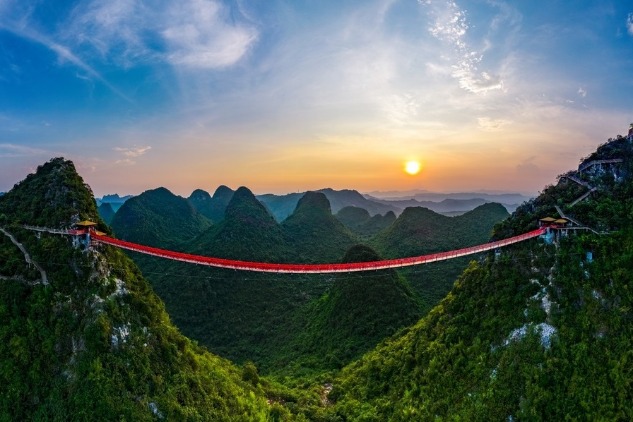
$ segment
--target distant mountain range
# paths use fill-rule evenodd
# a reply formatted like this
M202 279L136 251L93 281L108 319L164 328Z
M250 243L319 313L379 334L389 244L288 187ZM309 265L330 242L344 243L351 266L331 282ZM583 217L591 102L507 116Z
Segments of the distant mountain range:
M354 207L361 208L367 211L370 217L378 215L384 215L392 211L397 217L408 207L424 207L441 214L452 216L459 215L472 210L481 205L493 202L502 204L511 213L520 205L531 198L521 193L499 193L479 192L443 193L423 191L390 192L372 192L368 194L362 194L354 189L335 190L328 187L317 191L324 194L330 203L332 213L335 214L345 207ZM200 213L214 222L220 222L224 216L224 211L233 194L233 190L221 184L216 190L213 196L201 189L194 190L188 199ZM284 194L266 194L256 195L278 222L283 221L293 213L300 199L306 192ZM123 203L134 196L132 195L120 196L116 194L111 194L97 199L97 205L109 203L115 213Z
M134 197L134 195L126 195L122 197L115 193L116 194L111 194L105 195L101 198L95 198L98 207L106 203L110 204L111 208L115 213L120 207L120 206L128 200Z
M499 203L503 205L508 212L512 212L524 201L512 203L496 201L479 197L459 199L451 198L446 198L438 202L437 201L412 199L394 199L388 200L370 197L369 200L380 203L389 205L403 210L409 207L424 207L441 214L450 215L458 215L465 212L470 211L479 206L488 203Z
M532 198L537 195L514 192L492 191L456 192L449 193L443 192L436 192L424 190L413 190L409 191L374 191L365 193L366 197L378 198L384 200L395 200L416 199L422 201L441 201L444 199L467 199L480 198L488 200L491 202L505 203L521 203Z

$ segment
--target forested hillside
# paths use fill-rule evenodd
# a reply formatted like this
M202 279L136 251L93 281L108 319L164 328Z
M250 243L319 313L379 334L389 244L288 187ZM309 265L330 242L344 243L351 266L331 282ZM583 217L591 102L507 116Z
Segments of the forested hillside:
M520 207L514 215L496 227L495 237L500 238L532 229L547 215L559 216L559 210L573 220L585 224L581 230L559 230L556 243L549 245L537 240L504 249L499 257L492 254L484 261L471 263L447 297L424 318L401 335L388 340L341 372L328 398L336 402L330 411L344 420L429 420L433 419L470 420L630 420L633 416L633 340L633 295L631 288L633 267L633 147L624 137L607 142L580 164L583 171L566 173L555 185L546 187L540 196ZM598 163L605 159L618 159L611 163Z
M357 242L350 231L332 215L329 201L323 193L315 192L307 192L299 201L295 210L282 224L282 229L292 245L293 255L288 254L287 257L297 262L306 262L310 263L323 262L339 262L347 250Z
M188 199L197 211L215 223L218 223L224 219L225 211L235 191L221 184L211 197L207 192L200 189L194 190Z
M288 253L288 243L286 237L277 223L247 187L241 187L236 190L227 206L224 219L219 223L204 232L188 243L187 249L204 255L243 260L258 260L268 262L281 262Z
M114 217L115 213L114 209L110 203L103 203L98 207L98 211L100 216L105 223L109 225L112 221Z
M132 241L147 245L161 247L176 247L182 243L189 241L211 225L211 221L198 212L185 198L175 195L165 188L157 188L143 193L126 201L116 213L112 221L112 228L117 235L126 240Z
M392 225L396 221L396 216L393 211L389 211L385 215L377 214L372 217L367 210L363 208L352 206L348 206L343 208L336 213L336 218L340 221L349 229L354 233L358 235L360 239L369 239L382 230Z
M356 359L387 337L417 321L421 315L420 303L406 281L393 270L382 270L367 274L357 273L337 274L328 290L317 300L311 302L296 313L289 329L279 335L276 347L281 349L269 359L272 373L295 377L317 374L321 372L340 369L344 365ZM370 247L357 245L348 250L342 262L358 262L374 261L382 259Z
M266 420L273 408L267 404L261 384L249 372L207 352L181 335L171 323L160 301L134 264L121 251L105 246L89 251L73 248L69 238L24 230L21 224L66 228L83 219L96 221L100 230L108 230L99 217L91 191L77 174L72 162L53 158L0 199L0 372L0 420L87 420Z
M463 247L484 243L491 238L493 225L509 217L506 209L500 204L489 203L480 206L471 211L456 217L448 217L424 208L407 208L392 224L372 238L370 244L385 257L390 258L420 255L456 249ZM423 266L402 269L401 273L408 279L414 291L421 297L424 310L428 311L434 306L449 292L458 276L467 266L472 257L465 257Z

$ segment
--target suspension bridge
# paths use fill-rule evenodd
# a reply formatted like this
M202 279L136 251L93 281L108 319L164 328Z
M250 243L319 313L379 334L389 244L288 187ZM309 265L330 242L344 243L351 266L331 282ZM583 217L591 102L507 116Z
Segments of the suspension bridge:
M135 252L181 262L220 268L257 272L309 274L320 273L338 273L368 271L397 268L433 263L493 250L535 238L546 233L548 228L544 227L516 236L475 246L443 252L411 257L364 262L315 264L272 263L237 260L196 255L152 247L118 239L109 236L96 230L91 226L81 229L63 230L29 226L24 226L24 228L35 231L66 235L85 238L88 244L104 244Z

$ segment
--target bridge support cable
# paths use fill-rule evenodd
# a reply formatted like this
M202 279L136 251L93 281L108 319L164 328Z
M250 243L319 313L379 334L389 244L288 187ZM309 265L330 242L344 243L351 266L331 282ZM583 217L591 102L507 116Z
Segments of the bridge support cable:
M93 242L106 244L132 251L172 260L220 268L258 272L279 273L338 273L368 271L412 266L447 260L488 251L531 239L546 233L546 228L541 228L533 231L509 238L480 245L444 252L413 257L366 262L323 264L302 264L268 263L236 260L202 256L166 250L142 245L117 239L104 235L92 234Z

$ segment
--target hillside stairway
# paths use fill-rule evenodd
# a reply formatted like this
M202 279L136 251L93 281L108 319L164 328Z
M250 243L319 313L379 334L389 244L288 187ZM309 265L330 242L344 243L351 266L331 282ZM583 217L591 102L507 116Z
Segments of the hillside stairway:
M569 204L569 207L572 207L583 200L590 196L594 191L598 190L598 188L590 185L588 182L582 180L576 176L572 174L563 175L561 178L565 178L578 184L589 189L589 190L577 198ZM589 164L594 165L599 164L605 162L620 162L623 160L596 160L586 164L589 166Z
M572 228L570 229L583 230L588 230L594 233L599 235L602 234L606 234L597 231L592 228L585 225L581 223L577 220L569 216L564 214L561 208L557 205L555 205L555 207L560 216L576 225L577 227Z
M564 175L562 177L572 181L580 185L590 189L593 189L591 185L588 185L590 184L586 182L573 175Z
M612 164L621 163L625 160L621 159L608 159L604 160L594 160L583 164L578 168L578 172L582 173L583 171L587 170L592 167L597 165Z
M585 199L592 193L598 189L594 187L592 187L589 191L579 197L569 204L569 207L572 207L578 203Z

